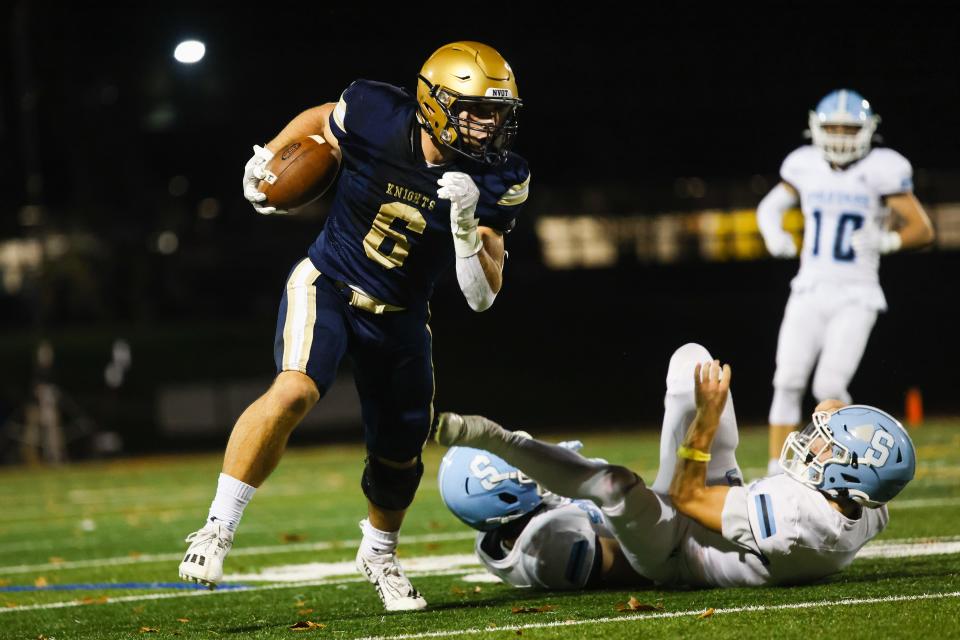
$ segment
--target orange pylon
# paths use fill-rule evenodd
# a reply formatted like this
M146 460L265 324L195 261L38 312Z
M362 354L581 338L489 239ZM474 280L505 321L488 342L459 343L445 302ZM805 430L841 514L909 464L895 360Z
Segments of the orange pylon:
M920 389L916 387L912 387L907 390L905 398L905 420L908 427L915 428L921 426L923 419L923 404L922 395Z

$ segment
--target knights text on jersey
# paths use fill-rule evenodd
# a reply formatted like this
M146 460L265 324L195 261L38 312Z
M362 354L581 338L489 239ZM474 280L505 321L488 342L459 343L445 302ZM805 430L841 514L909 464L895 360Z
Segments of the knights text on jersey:
M416 117L417 105L415 99L399 87L360 79L346 88L330 118L330 129L338 140L343 157L341 173L325 227L309 250L310 259L322 273L356 287L386 303L411 308L424 308L438 277L453 261L454 255L449 218L450 202L437 197L437 181L446 171L460 171L470 175L481 192L476 214L480 224L505 233L512 229L528 193L530 176L525 160L512 152L503 163L494 167L459 159L441 166L428 166L424 160Z
M762 560L765 572L769 573L767 584L787 584L808 582L838 572L850 564L859 550L887 526L888 514L886 506L875 509L864 508L859 519L849 519L832 507L824 495L783 474L756 480L745 487L731 487L723 511L723 536L756 554Z
M879 254L875 251L858 255L851 245L852 232L870 227L876 230L886 229L889 213L883 200L885 196L912 191L912 169L910 163L897 152L886 148L873 149L862 159L841 170L832 168L818 148L804 145L789 154L782 164L780 172L783 180L793 186L799 193L804 220L804 235L799 272L793 283L795 291L824 281L857 285L878 285ZM874 306L886 307L878 286L878 298Z
M512 548L498 558L485 550L485 537L491 536L492 532L478 534L475 547L477 556L489 571L514 587L562 590L584 588L591 575L597 553L597 536L612 537L601 511L590 501L563 498L554 506L550 506L532 518L515 541Z

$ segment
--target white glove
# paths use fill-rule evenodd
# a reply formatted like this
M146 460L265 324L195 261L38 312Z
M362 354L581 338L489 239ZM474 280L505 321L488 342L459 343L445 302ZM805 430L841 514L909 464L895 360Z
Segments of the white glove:
M773 256L779 258L795 258L797 255L797 248L793 237L789 232L781 231L781 233L764 235L764 242L769 253Z
M260 206L268 197L258 190L259 181L265 177L265 167L275 154L266 148L255 144L253 148L254 154L247 162L244 168L243 187L244 196L253 206L258 213L266 215L275 214L287 214L286 210L279 210L271 206Z
M479 221L475 216L476 207L479 199L479 191L472 179L469 175L461 172L447 172L437 181L440 186L437 192L439 198L449 200L451 204L450 213L450 221L456 255L461 258L468 258L478 253L482 246L478 231Z
M874 252L884 255L899 250L902 245L902 239L899 233L895 231L883 231L869 224L851 234L851 245L856 254L860 254Z
M564 441L557 443L557 446L568 449L572 451L576 452L580 451L583 447L582 441L576 440L572 440L570 441Z

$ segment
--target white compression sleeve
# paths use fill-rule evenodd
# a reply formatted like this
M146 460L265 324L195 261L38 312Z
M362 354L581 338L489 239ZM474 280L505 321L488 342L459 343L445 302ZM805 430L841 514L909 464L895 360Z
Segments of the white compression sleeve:
M757 209L758 228L769 246L772 240L785 233L782 225L784 213L797 203L796 197L783 183L779 183L760 202Z
M471 309L478 312L487 310L494 302L496 295L493 291L484 273L478 253L467 257L456 257L456 270L458 283Z

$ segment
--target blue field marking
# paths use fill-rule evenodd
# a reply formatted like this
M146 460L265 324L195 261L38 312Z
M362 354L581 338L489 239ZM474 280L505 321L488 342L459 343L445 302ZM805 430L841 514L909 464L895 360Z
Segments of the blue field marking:
M105 590L110 589L160 589L209 590L206 586L192 583L180 582L146 582L140 583L132 582L130 583L85 583L43 586L24 585L0 587L0 592L27 592L60 591ZM218 585L217 590L239 590L246 589L248 585L238 584Z

